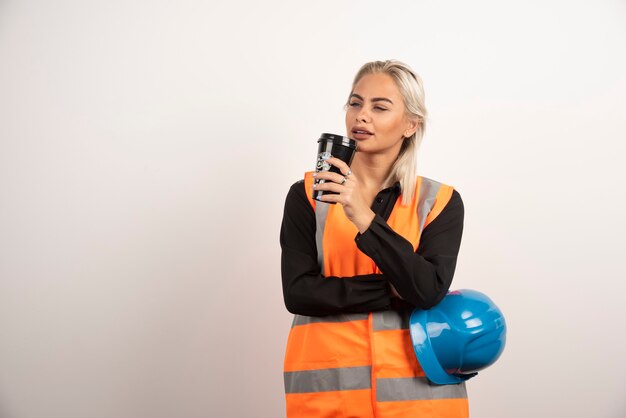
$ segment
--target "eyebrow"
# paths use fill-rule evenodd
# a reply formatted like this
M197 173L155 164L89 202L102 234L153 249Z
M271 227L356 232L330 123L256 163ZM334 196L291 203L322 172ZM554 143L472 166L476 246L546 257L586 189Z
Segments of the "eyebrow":
M372 102L383 101L389 102L390 104L394 104L393 103L390 99L382 97L376 97L371 99ZM352 98L354 97L362 101L364 101L363 97L355 93L354 93L349 97Z

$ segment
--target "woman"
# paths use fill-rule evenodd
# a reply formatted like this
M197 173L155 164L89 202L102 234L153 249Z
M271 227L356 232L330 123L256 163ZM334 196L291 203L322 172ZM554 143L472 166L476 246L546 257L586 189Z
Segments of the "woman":
M281 231L283 293L287 309L295 315L286 350L284 375L288 417L468 417L467 395L464 384L438 386L428 381L414 354L408 328L408 318L413 308L429 309L444 297L452 281L461 240L464 210L460 194L450 186L416 175L416 152L423 136L426 113L421 79L406 65L397 61L377 61L365 64L356 74L346 107L346 134L357 141L357 152L350 168L339 159L330 158L326 161L339 168L342 174L327 172L305 173L305 179L294 184L287 195ZM322 195L323 204L312 199L313 189L336 192ZM314 185L314 178L326 181Z

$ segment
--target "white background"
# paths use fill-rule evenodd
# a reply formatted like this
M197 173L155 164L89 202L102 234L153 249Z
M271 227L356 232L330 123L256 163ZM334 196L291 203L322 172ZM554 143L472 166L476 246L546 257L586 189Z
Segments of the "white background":
M222 3L190 0L80 1L0 1L0 416L4 418L118 418L283 417L282 359L291 319L282 302L278 237L285 195L290 185L313 167L320 132L344 133L342 107L357 69L368 60L396 58L410 64L424 79L430 119L418 161L420 174L454 186L465 200L465 228L453 288L476 288L486 293L502 308L509 326L507 348L498 362L467 383L472 417L626 417L626 354L624 286L626 91L626 1L585 1L235 1Z

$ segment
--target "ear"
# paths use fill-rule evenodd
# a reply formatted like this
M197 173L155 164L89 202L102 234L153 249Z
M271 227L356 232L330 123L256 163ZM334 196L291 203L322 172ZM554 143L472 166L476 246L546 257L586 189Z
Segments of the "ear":
M407 127L404 133L404 137L407 138L413 135L417 130L421 123L421 121L420 120L416 118L412 118L407 121Z

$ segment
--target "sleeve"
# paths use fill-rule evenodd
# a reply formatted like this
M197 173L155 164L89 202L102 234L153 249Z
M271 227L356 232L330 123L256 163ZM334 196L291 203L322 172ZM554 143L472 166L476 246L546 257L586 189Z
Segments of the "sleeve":
M387 281L379 274L363 275L348 277L323 276L317 260L317 250L315 240L315 214L304 192L304 184L301 180L291 187L286 198L280 234L282 283L284 300L287 310L295 314L319 316L341 313L369 312L384 309L390 306L391 298Z
M381 271L406 302L415 307L427 309L437 304L445 295L451 284L455 269L462 236L464 213L464 206L460 195L455 189L450 200L439 215L423 230L418 248L414 253L411 243L392 229L381 216L377 215L368 229L362 234L357 234L355 239L359 249L374 260Z

